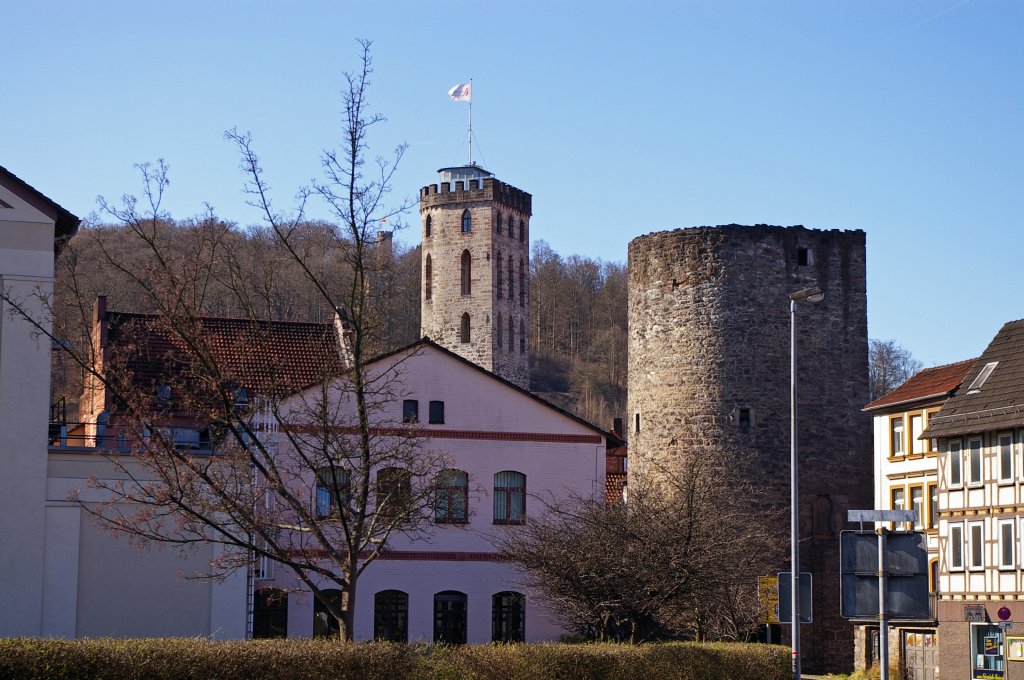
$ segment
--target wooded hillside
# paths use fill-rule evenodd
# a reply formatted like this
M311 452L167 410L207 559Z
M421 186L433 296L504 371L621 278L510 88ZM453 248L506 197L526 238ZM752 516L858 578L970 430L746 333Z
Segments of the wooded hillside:
M531 389L555 403L604 428L624 414L626 405L626 274L624 264L556 254L543 240L533 244L529 285L531 305ZM334 314L313 291L309 276L259 228L242 229L210 217L177 222L165 221L145 237L164 241L182 271L202 274L183 278L203 284L177 293L194 300L205 316L258 317L276 320L330 322ZM98 295L107 295L109 310L149 313L143 292L127 273L156 271L145 253L133 251L127 225L86 227L68 244L57 262L54 313L58 328L66 328L66 342L85 343L91 323L92 305ZM378 248L372 269L370 300L379 321L372 347L381 351L407 344L419 338L420 292L420 247L406 248L396 243L392 248ZM295 233L303 262L318 279L337 282L350 280L343 272L347 244L330 223L306 223ZM82 368L71 364L66 354L57 350L54 354L54 401L67 396L69 419L76 419Z

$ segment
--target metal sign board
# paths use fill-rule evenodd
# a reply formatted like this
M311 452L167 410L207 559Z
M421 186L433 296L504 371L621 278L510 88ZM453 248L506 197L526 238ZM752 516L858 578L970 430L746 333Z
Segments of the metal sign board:
M780 572L778 575L779 623L792 625L792 572ZM810 572L799 572L799 604L800 610L799 615L800 623L804 624L811 623L813 619L812 614L813 609L812 602L812 577Z
M848 510L848 521L853 522L910 522L912 523L917 521L917 512L913 510Z
M964 605L964 621L969 622L982 623L987 621L986 609L984 605Z
M924 532L895 532L885 534L885 565L887 580L886 616L894 620L922 620L931 618L931 608L928 575L927 538ZM840 555L841 571L841 617L857 619L879 619L878 579L878 536L875 532L843 531L841 535Z
M761 623L771 624L775 624L779 623L779 579L775 576L760 576L758 579L758 596L760 614L759 619Z

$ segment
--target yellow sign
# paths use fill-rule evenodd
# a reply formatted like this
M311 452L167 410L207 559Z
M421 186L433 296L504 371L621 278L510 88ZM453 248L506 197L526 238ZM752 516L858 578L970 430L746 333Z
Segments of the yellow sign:
M760 614L759 618L762 623L772 624L773 623L779 623L779 603L778 580L778 576L760 576L758 579L758 598Z

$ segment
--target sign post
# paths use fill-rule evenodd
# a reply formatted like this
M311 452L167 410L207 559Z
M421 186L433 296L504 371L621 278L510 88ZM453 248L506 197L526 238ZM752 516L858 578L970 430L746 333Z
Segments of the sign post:
M886 539L888 531L883 525L876 528L877 540L877 585L879 632L880 680L889 680L888 621L886 601L888 586L888 571L886 561ZM914 523L917 519L917 512L912 510L848 510L848 520L852 522L874 522L878 523L889 522L899 523L906 522ZM841 558L845 578L847 561ZM855 567L849 571L855 572L860 570ZM924 559L927 566L927 556L925 551ZM846 534L853 534L856 532L842 532Z

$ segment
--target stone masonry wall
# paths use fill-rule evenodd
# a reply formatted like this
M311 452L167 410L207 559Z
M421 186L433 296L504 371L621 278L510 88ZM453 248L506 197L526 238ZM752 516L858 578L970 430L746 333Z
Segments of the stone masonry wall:
M872 507L872 462L869 418L859 410L867 401L867 342L864 232L860 231L822 231L791 227L728 225L655 233L633 239L629 247L629 401L630 476L656 478L660 469L691 456L715 456L727 452L749 462L746 472L757 491L751 505L788 511L790 475L790 321L788 293L818 285L826 294L822 303L797 302L801 570L814 573L814 623L801 628L803 666L808 672L850 670L853 660L853 627L839 617L839 531L845 527L846 510ZM788 547L789 523L785 521L777 528L779 539ZM789 569L788 558L777 570Z
M486 178L480 187L473 181L467 189L460 180L453 189L447 182L422 187L420 194L421 227L423 231L422 250L421 332L452 351L525 389L529 389L529 221L532 214L532 197L527 193L492 178ZM469 295L461 294L462 254L468 250L471 258L471 290ZM464 313L470 317L470 342L461 341L461 321ZM468 209L472 217L472 231L462 232L462 213ZM430 264L430 299L426 294L428 257ZM511 257L513 290L509 290L509 257ZM509 223L514 224L514 234L509 236ZM501 257L500 287L498 262ZM426 230L429 215L430 235ZM498 234L499 215L502 229ZM513 330L509 336L509 319Z

